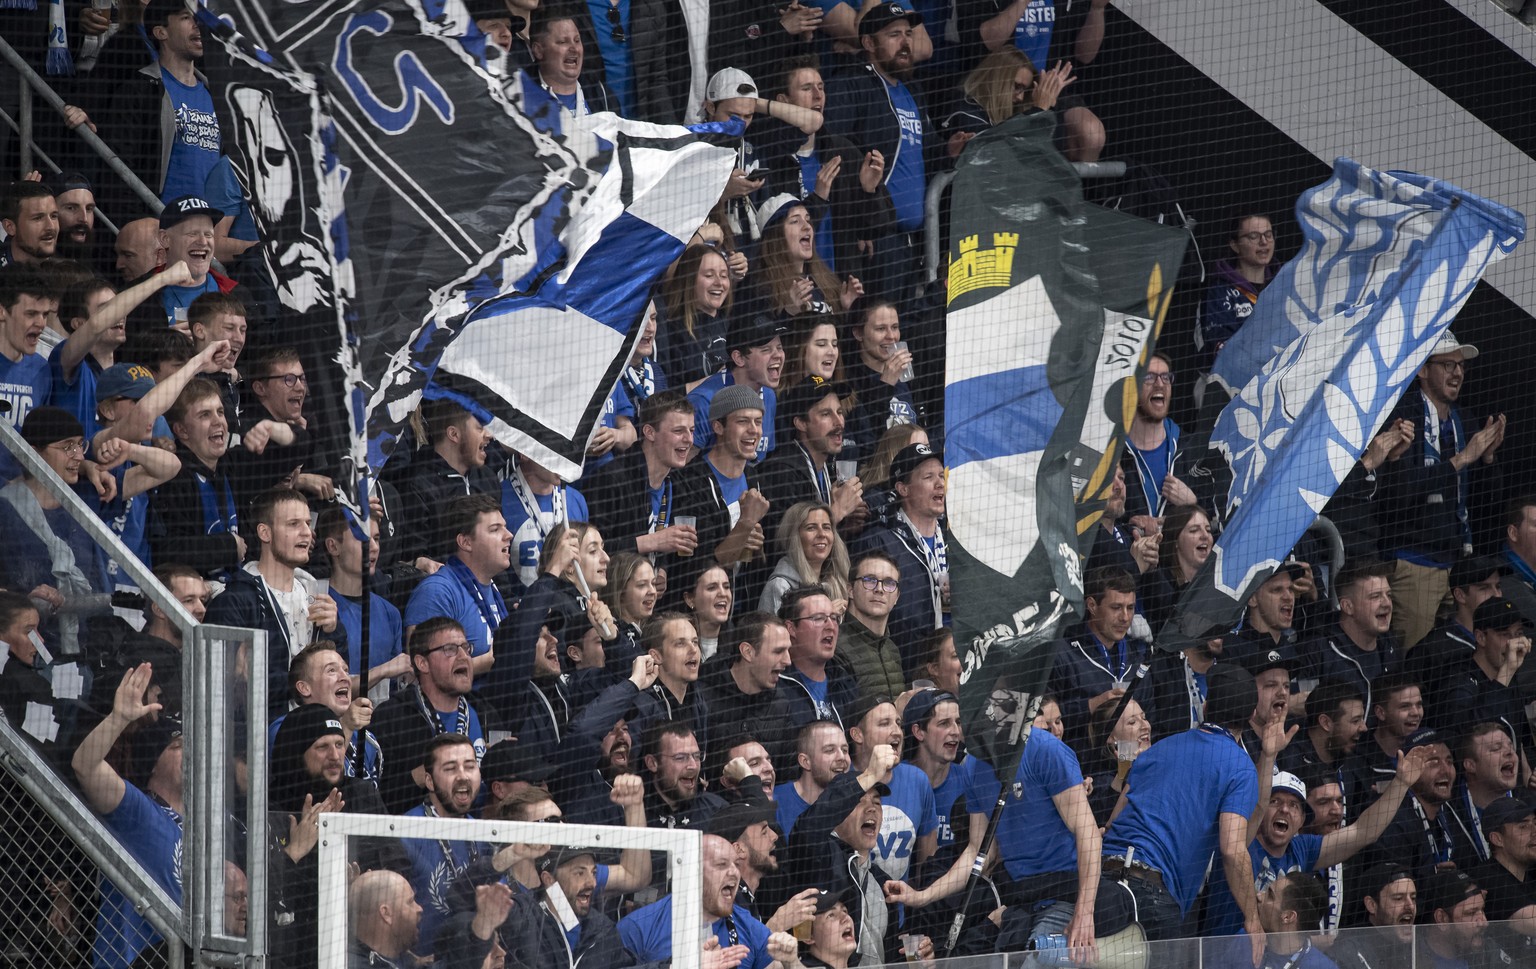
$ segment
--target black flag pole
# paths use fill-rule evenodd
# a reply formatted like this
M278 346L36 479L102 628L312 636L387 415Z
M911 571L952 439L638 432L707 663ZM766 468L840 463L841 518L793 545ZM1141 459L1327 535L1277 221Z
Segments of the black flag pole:
M359 634L359 668L357 672L359 685L354 701L366 698L369 691L372 573L369 565L371 557L371 510L369 502L369 492L368 475L366 471L358 475L357 495L360 512L361 569L362 577ZM354 755L354 777L366 777L367 727L360 731Z

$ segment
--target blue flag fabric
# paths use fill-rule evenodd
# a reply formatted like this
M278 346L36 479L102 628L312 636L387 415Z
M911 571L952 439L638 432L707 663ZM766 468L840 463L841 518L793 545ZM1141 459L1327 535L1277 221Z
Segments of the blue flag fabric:
M1217 419L1210 443L1227 457L1233 474L1226 525L1207 563L1180 600L1178 631L1191 638L1234 619L1254 587L1272 573L1339 486L1440 339L1488 266L1510 252L1525 236L1523 216L1441 180L1404 172L1377 172L1340 158L1328 183L1304 194L1297 207L1308 241L1260 298L1260 306L1283 307L1305 322L1301 325L1256 312L1243 328L1266 327L1291 339L1242 388Z
M1518 226L1518 235L1496 241L1507 252L1523 235L1523 216L1441 180L1406 172L1377 172L1344 157L1336 159L1332 179L1302 194L1296 205L1296 220L1303 237L1302 249L1275 276L1238 332L1224 345L1213 366L1212 378L1234 396L1295 340L1334 314L1376 301L1383 280L1408 259L1439 222L1454 199L1483 212L1490 224ZM1400 187L1406 194L1401 199L1380 194L1387 187Z
M625 354L644 306L634 295L644 290L706 215L729 176L731 151L681 127L648 125L600 115L564 121L557 132L527 116L505 62L458 0L353 0L320 5L272 4L254 0L211 0L212 12L231 28L217 32L229 57L211 65L215 87L235 122L235 152L262 240L260 257L279 282L287 328L278 341L324 343L327 330L335 334L323 366L313 366L321 408L349 409L353 465L377 471L390 456L406 421L425 395L476 396L501 441L574 478L597 414L587 402L606 398L618 373L611 355ZM596 323L590 330L561 329L558 344L537 328L496 329L497 339L475 343L477 356L433 383L440 361L469 325L506 314L513 297L533 299L551 312L573 306ZM593 254L621 284L600 299L574 272ZM473 380L471 362L491 371L546 378L535 384ZM635 250L620 260L602 246L610 223ZM646 207L648 231L624 215L631 203ZM575 401L575 419L543 398ZM479 396L512 388L516 399Z

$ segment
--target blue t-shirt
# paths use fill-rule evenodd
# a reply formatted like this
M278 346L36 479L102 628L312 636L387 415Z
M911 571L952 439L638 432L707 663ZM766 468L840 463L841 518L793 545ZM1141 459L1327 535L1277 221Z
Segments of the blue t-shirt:
M10 410L0 417L19 432L31 410L47 403L52 391L52 380L48 360L39 353L31 353L14 362L0 354L0 400L10 403ZM21 466L7 449L0 448L0 482L12 480L21 474Z
M787 841L799 816L805 812L810 806L797 791L792 781L775 786L774 793L774 800L776 808L776 821L783 833L783 837Z
M164 203L184 195L200 196L207 184L209 175L219 161L221 145L219 125L211 94L206 86L199 81L190 86L183 84L163 67L160 72L166 94L172 105L176 126L161 198Z
M1000 856L1009 875L1016 879L1054 872L1077 871L1076 839L1059 814L1052 800L1054 796L1084 782L1077 758L1070 748L1048 731L1036 729L1030 732L1014 781L1010 798L1000 817L996 833Z
M603 80L618 101L621 116L632 118L636 115L636 99L631 50L632 39L629 0L618 0L616 8L605 0L588 0L588 6L603 66ZM616 30L609 13L611 9L616 10L622 42L615 38Z
M226 214L235 216L229 232L229 237L236 240L252 242L259 241L253 218L229 156L221 156L210 172L202 196L211 206Z
M727 371L720 371L709 376L687 395L693 405L695 414L694 444L701 451L707 451L716 441L709 415L710 404L714 395L720 390L735 383L733 376ZM776 392L771 388L764 387L761 391L764 406L762 434L757 445L758 462L776 447L775 429L776 417Z
M119 840L160 887L179 905L182 900L182 829L180 816L169 808L156 802L130 782L117 808L102 817L103 825ZM103 878L101 884L101 905L96 924L97 934L92 950L92 964L99 969L126 969L144 949L160 941L159 933L109 879Z
M722 497L725 503L732 528L738 522L740 515L740 500L748 489L746 474L734 477L725 475L705 456L705 463L720 488ZM821 699L825 699L825 686L823 682L823 695Z
M376 594L369 593L370 610L369 647L368 664L370 668L379 666L403 652L403 619L395 606ZM362 608L359 602L330 588L329 596L337 604L338 628L332 639L338 643L353 675L362 672L361 637Z
M10 410L1 417L19 432L32 408L46 404L52 394L52 379L48 360L39 353L27 353L18 361L13 361L0 354L0 400L10 403Z
M640 962L669 962L672 956L672 898L670 894L655 902L635 910L618 922L618 932L625 948ZM766 949L770 931L743 907L736 904L730 917L715 920L709 927L723 948L730 945L731 927L735 929L737 943L747 946L751 951L737 969L765 969L773 960Z
M479 857L488 857L494 850L486 843L460 840L445 841L422 839L403 839L400 843L411 863L409 879L417 901L421 908L419 941L414 949L417 955L426 956L432 953L440 925L454 910L450 904L450 888L457 876ZM404 813L408 817L426 817L426 805L421 804Z
M1014 45L1026 54L1034 64L1037 74L1049 68L1048 59L1051 39L1056 19L1056 11L1053 0L1032 0L1014 27Z
M167 315L167 326L176 324L176 310L188 308L195 299L205 294L219 292L219 286L211 271L201 284L190 286L165 286L161 292L161 300Z
M915 100L905 85L899 82L893 83L886 81L887 91L901 128L901 133L897 154L887 186L895 208L900 229L906 232L918 231L923 225L926 188L925 168L922 154L924 135L922 117Z
M992 768L975 756L968 756L963 760L952 765L944 781L933 790L936 817L938 822L938 848L943 848L955 843L953 810L962 794L965 798L964 813L988 814L997 800L999 786Z
M72 380L66 377L63 370L62 356L65 344L60 342L49 354L48 363L50 384L49 403L68 411L80 421L84 430L84 436L88 442L101 429L97 416L96 385L102 368L93 355L88 353L77 365Z
M559 521L554 514L554 495L528 494L536 503L542 523L533 521L518 497L510 478L502 483L501 501L503 514L508 532L512 534L513 567L524 588L531 586L538 577L537 568L544 536ZM565 498L565 518L569 521L588 521L588 506L583 496L574 488L566 486L564 490Z
M482 655L491 648L495 630L508 613L500 594L493 584L480 585L458 558L452 558L437 572L423 579L412 593L407 603L404 618L405 628L414 627L431 618L441 616L454 619L462 626L472 647L472 656Z
M902 879L907 877L917 841L936 830L938 823L934 803L934 793L926 773L912 765L901 763L896 766L889 784L891 795L882 799L882 820L877 842L872 852L872 861L893 878Z
M1249 845L1256 894L1260 893L1286 874L1293 872L1311 872L1315 870L1322 846L1323 835L1297 834L1281 856L1271 856L1256 837ZM1243 915L1226 879L1224 864L1214 864L1205 912L1204 935L1233 935L1243 931Z
M150 500L150 492L145 492L123 501L120 497L112 506L119 512L106 519L108 526L131 552L148 568L154 568L147 534L147 523ZM127 571L121 568L117 560L109 557L106 564L109 579L115 588L137 589L137 585ZM123 494L125 475L134 465L129 461L114 470L119 495Z
M1136 860L1160 871L1168 891L1186 915L1199 890L1212 856L1219 846L1219 815L1225 813L1250 818L1258 802L1257 770L1246 752L1227 732L1199 727L1158 741L1136 759L1128 779L1127 806L1106 831L1103 843L1106 856L1122 856L1134 846Z

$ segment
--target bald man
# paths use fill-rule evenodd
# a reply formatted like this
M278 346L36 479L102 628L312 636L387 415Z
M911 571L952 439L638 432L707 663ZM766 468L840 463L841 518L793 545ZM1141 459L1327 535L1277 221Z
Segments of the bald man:
M160 240L158 219L147 217L132 221L123 227L117 236L114 248L116 256L115 268L124 283L129 283L152 271L164 262L165 249Z
M417 942L422 911L408 882L401 874L386 870L374 870L363 873L351 885L348 898L348 916L354 937L348 948L348 969L361 969L415 965L407 952Z

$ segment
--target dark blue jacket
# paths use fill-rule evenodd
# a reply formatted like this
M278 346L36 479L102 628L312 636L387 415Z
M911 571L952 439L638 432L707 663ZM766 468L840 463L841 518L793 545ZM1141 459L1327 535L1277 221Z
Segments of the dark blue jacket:
M267 635L268 719L276 718L288 709L289 635L285 618L273 611L270 599L258 578L242 569L230 571L224 592L210 601L205 618L207 624L264 630ZM293 644L300 648L308 643Z
M861 152L880 150L885 161L884 182L887 186L897 167L897 158L902 149L901 126L883 80L867 62L854 70L834 75L827 79L827 103L825 132L846 138ZM923 152L926 174L930 179L941 165L940 140L925 104L926 99L919 84L909 79L904 83L916 103L923 128Z

